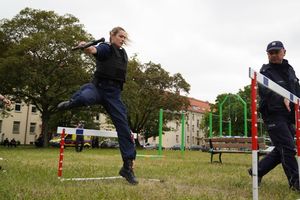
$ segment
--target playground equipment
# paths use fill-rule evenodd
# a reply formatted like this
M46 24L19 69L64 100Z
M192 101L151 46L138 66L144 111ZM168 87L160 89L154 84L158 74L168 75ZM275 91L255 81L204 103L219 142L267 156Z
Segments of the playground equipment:
M247 126L247 105L245 101L238 95L233 95L243 104L244 120L244 136L247 137L247 131L248 133ZM219 117L220 115L219 124L220 124L219 131L220 137L222 137L223 118L223 105L227 100L229 96L230 95L226 95L225 99L219 104ZM230 127L230 131L231 129L231 119L229 125ZM230 132L230 137L231 135L231 130Z
M226 121L223 120L223 107L224 103L228 100L228 98L232 96L236 97L238 101L240 101L243 105L244 123L244 137L247 137L248 130L247 127L247 105L245 101L238 95L228 94L230 95L226 95L224 99L219 105L219 136L222 137L223 135L223 122L228 122L228 133L230 137L232 134L232 123L230 118ZM209 116L209 137L212 137L212 119L213 115L210 111Z
M181 153L184 153L185 147L185 136L184 132L185 128L185 116L183 111L180 112L167 110L160 109L159 114L159 147L158 154L161 155L162 155L162 137L163 119L163 115L164 111L166 113L177 114L181 115L181 145L180 147Z
M297 147L298 169L300 172L300 118L299 105L300 99L296 95L291 93L279 85L263 75L257 72L250 68L249 69L249 76L251 79L251 110L252 144L252 172L253 182L252 186L253 194L253 199L258 200L258 171L257 167L258 163L258 152L257 122L257 83L259 83L263 86L266 87L281 96L288 99L295 104L296 127L296 141ZM299 175L299 182L300 180L300 173Z
M213 113L211 111L209 114L209 138L212 138L213 136L213 125L212 127L213 123L213 116L218 117L220 116L218 115L211 114ZM228 123L228 135L231 136L232 134L232 130L231 126L232 128L231 123L231 119L230 119L226 121L224 120L222 120L223 124L224 122Z

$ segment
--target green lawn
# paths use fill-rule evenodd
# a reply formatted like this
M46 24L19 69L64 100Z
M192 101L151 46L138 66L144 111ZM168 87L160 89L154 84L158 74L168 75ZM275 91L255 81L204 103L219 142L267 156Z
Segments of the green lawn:
M137 186L132 186L122 179L113 180L83 181L79 182L71 181L60 182L57 178L57 172L59 152L59 148L37 149L33 147L19 147L15 149L8 149L0 146L0 156L6 160L0 160L0 164L4 170L0 170L0 199L37 199L41 200L46 199L66 199L70 200L77 199L83 200L88 199L151 199L155 200L176 199L228 199L232 200L239 199L252 199L252 182L246 171L251 164L251 155L241 155L227 154L223 155L223 164L209 164L210 157L208 153L192 151L192 152L187 151L182 158L179 151L164 151L165 158L138 158L136 162L135 171L138 178L140 178L140 184ZM118 171L122 164L119 152L119 150L108 150L96 149L86 150L81 153L76 153L72 147L65 150L64 168L63 175L66 178L77 177L91 177L118 176ZM300 198L300 194L289 190L287 181L285 177L281 166L279 166L265 177L262 185L259 191L259 199L283 200ZM141 151L140 149L139 153L144 154L156 154L156 151ZM165 182L153 182L146 179L163 179Z

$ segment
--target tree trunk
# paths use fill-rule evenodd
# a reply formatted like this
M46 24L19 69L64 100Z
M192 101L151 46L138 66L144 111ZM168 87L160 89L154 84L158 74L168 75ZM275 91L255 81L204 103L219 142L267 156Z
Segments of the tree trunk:
M40 134L43 134L44 143L43 144L44 147L48 147L49 143L49 135L48 130L49 132L49 126L48 124L50 117L49 113L45 112L43 112L42 115L42 133Z

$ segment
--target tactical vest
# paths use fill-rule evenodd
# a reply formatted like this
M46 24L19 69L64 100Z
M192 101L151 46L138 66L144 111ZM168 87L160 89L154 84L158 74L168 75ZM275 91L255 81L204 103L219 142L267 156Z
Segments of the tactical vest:
M126 79L126 75L128 59L126 52L122 47L122 49L118 49L114 44L107 44L110 46L111 52L109 56L106 59L102 60L96 60L96 71L94 75L94 78L98 80L105 79L113 80L118 81L122 83L124 83Z

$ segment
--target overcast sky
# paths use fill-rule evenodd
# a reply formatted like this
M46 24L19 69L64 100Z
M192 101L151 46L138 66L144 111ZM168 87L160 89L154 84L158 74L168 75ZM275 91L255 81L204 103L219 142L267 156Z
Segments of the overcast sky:
M129 56L137 53L139 59L143 62L151 61L157 63L172 74L180 72L191 86L190 97L214 103L217 95L223 93L235 93L249 83L248 72L249 67L259 70L263 63L267 63L266 48L267 44L274 40L282 40L287 50L287 58L300 77L300 1L296 0L279 1L273 0L225 0L137 0L53 0L4 0L0 9L0 18L12 18L22 9L26 7L47 10L52 10L61 15L68 13L78 18L88 32L96 38L104 37L108 40L108 33L114 26L122 26L128 32L132 42L126 49Z

